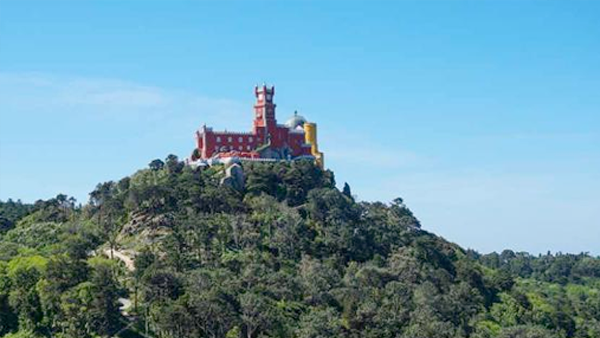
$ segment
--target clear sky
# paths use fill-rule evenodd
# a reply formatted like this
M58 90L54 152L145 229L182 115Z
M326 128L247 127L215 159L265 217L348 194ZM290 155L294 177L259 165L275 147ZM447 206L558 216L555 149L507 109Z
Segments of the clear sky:
M193 131L205 122L219 129L248 130L252 121L253 85L264 82L275 84L278 119L282 122L295 110L319 125L320 146L325 153L327 167L335 171L338 184L348 182L359 199L390 201L400 195L421 220L423 227L461 245L484 252L509 248L534 252L589 252L600 255L600 1L232 1L138 1L0 1L0 197L32 201L65 192L84 203L97 182L119 179L170 153L185 157L193 150Z

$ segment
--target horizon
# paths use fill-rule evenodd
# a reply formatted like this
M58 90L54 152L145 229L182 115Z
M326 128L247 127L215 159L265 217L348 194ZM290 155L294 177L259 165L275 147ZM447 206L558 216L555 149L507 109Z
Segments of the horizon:
M600 254L596 245L600 236L600 100L599 27L596 21L600 2L472 2L468 1L388 2L290 2L163 2L57 1L0 2L0 198L32 202L64 193L84 204L97 183L123 178L172 153L184 160L194 148L193 133L204 123L216 129L247 131L252 126L253 85L265 82L276 86L277 122L282 123L296 111L319 126L319 147L340 188L346 181L359 200L389 202L401 196L426 230L481 253L508 249L536 254L549 252ZM265 21L269 28L253 29Z

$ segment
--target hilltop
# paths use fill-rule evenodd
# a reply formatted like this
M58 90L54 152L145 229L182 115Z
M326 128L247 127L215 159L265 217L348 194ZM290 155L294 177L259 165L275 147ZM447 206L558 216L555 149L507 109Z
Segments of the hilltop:
M310 337L493 338L526 337L531 338L600 337L600 259L584 254L531 255L509 251L481 255L426 231L401 197L389 202L357 202L348 184L337 190L334 173L320 168L311 161L243 163L244 186L223 185L225 166L192 168L171 155L165 161L153 160L149 167L119 180L101 183L90 194L90 202L82 206L64 195L30 205L12 201L0 202L0 336L11 337L249 337Z

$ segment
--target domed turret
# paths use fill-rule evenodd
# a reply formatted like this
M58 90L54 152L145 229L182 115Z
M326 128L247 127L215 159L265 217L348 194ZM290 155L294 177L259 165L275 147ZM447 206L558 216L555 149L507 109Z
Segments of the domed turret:
M288 128L293 129L297 129L295 128L300 127L302 128L305 122L306 123L307 122L305 118L297 113L297 111L295 111L293 116L287 120L285 124Z

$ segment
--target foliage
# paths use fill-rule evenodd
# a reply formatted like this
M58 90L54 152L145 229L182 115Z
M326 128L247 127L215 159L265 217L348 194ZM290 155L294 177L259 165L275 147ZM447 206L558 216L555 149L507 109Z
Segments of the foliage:
M241 192L220 185L223 167L197 168L186 166L173 154L156 161L129 177L99 184L90 194L90 202L82 207L64 195L30 205L10 201L0 203L0 337L101 337L114 336L181 337L289 337L522 338L590 338L600 336L600 259L587 255L551 254L536 256L508 251L483 255L460 247L421 229L420 223L400 197L389 203L356 201L347 183L341 191L336 188L333 174L307 162L243 164L247 187ZM135 252L134 271L128 271L123 263L103 256L103 252ZM134 304L125 312L120 310L119 298L128 298Z
M19 200L15 202L11 198L6 202L0 201L0 235L13 228L16 223L23 217L30 213L33 209L33 206L28 204L24 204Z

